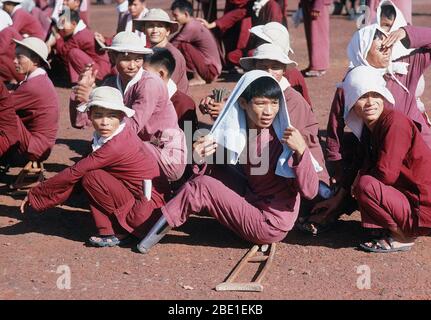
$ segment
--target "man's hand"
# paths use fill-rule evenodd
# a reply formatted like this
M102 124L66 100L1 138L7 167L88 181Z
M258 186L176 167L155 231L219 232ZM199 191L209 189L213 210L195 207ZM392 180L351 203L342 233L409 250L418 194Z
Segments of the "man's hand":
M381 44L382 48L388 48L392 47L395 43L404 39L407 35L406 31L402 28L399 28L399 29L390 33L387 38L384 39Z
M103 35L97 32L94 32L95 39L100 42L105 44L106 42L106 40Z
M208 96L200 101L199 107L202 113L205 114L209 114L213 119L213 120L217 119L217 118L224 107L224 102L217 102L210 96Z
M306 143L299 130L291 126L291 127L286 128L283 135L282 142L287 144L287 146L291 149L300 157L302 156L305 151L307 147Z
M193 158L196 163L200 164L204 163L204 159L209 156L210 156L216 152L217 144L212 137L211 137L207 135L199 138L197 140L193 145Z
M205 26L208 29L212 29L216 27L216 23L214 22L209 23L208 21L202 18L196 18L197 20L201 22L201 24Z
M80 103L84 103L88 101L89 100L89 96L95 84L96 78L98 71L99 70L93 70L92 66L93 65L90 64L86 65L85 69L80 75L77 85L73 87L73 92L75 95L75 100L79 101Z

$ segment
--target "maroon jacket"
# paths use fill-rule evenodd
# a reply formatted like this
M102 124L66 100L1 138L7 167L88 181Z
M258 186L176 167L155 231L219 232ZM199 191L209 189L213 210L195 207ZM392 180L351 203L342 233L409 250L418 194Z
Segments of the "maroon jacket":
M13 104L13 101L7 89L3 83L0 83L0 157L7 151L9 147L15 144L18 140L18 136L16 128L17 118Z
M59 102L57 94L51 81L45 73L24 81L20 85L12 94L15 110L19 118L17 122L17 129L19 136L19 151L25 155L29 160L40 161L47 159L55 143L59 126Z
M74 48L78 48L88 55L97 65L98 69L98 73L97 78L100 80L104 78L111 70L111 66L108 55L105 51L101 51L96 48L96 42L94 37L94 33L90 29L86 28L82 30L71 36L66 39L61 38L61 37L56 40L56 45L55 47L58 53L66 64L68 63L68 59L69 51Z
M429 172L431 168L431 149L428 148L416 126L411 120L400 112L396 111L391 108L385 107L372 132L370 133L369 138L362 143L365 151L365 159L363 163L363 167L360 172L361 175L370 175L385 184L394 187L405 195L409 199L413 214L417 215L419 227L431 228L431 176Z
M159 207L165 204L165 195L168 191L168 184L166 179L161 177L160 170L154 157L148 145L142 143L135 133L128 121L122 132L105 143L102 147L83 158L74 165L62 171L55 176L43 182L37 186L31 189L28 195L30 204L35 210L40 211L53 207L66 201L72 192L74 187L85 175L85 174L94 170L103 169L123 183L130 192L134 195L135 201L121 207L115 213L121 225L125 227L131 232L129 227L133 225L133 221L128 221L127 216L133 208L140 208L139 204L149 201L144 196L142 185L145 179L152 180L153 184L152 192L150 201L153 202L154 207ZM135 215L141 214L136 211Z
M196 107L193 99L184 93L179 90L177 90L170 100L171 100L173 104L178 117L178 124L183 131L184 129L184 121L190 121L192 125L193 133L197 127L197 121L196 110L195 112Z
M172 74L171 78L176 84L179 90L187 94L189 87L187 76L187 73L186 62L184 57L180 51L173 45L169 42L168 43L165 47L173 56L175 60L175 68Z
M32 37L37 37L45 41L45 32L37 19L29 13L23 9L19 7L12 16L13 26L20 34L27 34Z
M309 95L308 89L304 78L302 74L298 69L294 68L290 68L285 71L284 76L289 82L292 87L293 88L301 94L308 104L312 107L311 99Z

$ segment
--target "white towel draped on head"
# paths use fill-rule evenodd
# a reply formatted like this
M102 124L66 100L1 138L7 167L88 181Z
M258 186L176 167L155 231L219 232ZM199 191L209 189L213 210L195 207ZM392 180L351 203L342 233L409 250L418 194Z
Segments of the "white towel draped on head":
M396 11L396 15L395 20L389 32L390 33L397 30L402 27L406 26L407 22L403 14L392 1L388 0L384 0L380 2L380 3L377 9L377 14L376 19L379 26L381 25L381 7L384 5L392 5ZM392 56L391 54L392 62L402 57L409 56L414 49L409 49L405 48L401 41L394 44L392 51Z
M272 79L279 85L277 81L267 72L258 70L254 70L244 74L240 79L228 99L223 110L212 127L210 134L219 145L223 146L230 151L230 155L229 164L236 164L247 142L247 124L245 111L240 107L238 99L247 87L258 78L265 77ZM281 141L285 129L290 126L290 121L284 97L283 90L280 88L282 96L280 103L279 111L272 125L277 136ZM283 144L283 151L279 158L276 170L277 175L289 178L295 177L293 170L288 165L288 160L292 155L293 151L285 144ZM323 170L315 159L312 157L313 163L317 172Z
M371 24L373 25L366 26L355 32L351 40L348 45L347 51L350 62L349 68L352 68L360 66L371 66L366 59L373 42L373 40L376 30L378 30L385 34L387 34L376 24ZM394 74L396 73L404 75L408 73L408 68L409 64L404 62L393 62L391 61L387 68L375 69L380 71L382 75L386 74L390 75L392 79L398 83L406 92L409 92L407 88L400 82Z
M376 92L382 95L386 100L392 104L396 103L395 102L394 98L390 91L386 87L386 82L378 69L368 66L360 66L350 70L343 81L342 86L344 92L345 104L343 116L346 124L352 131L359 140L361 136L363 127L363 120L359 117L356 114L352 109L360 97L369 92Z

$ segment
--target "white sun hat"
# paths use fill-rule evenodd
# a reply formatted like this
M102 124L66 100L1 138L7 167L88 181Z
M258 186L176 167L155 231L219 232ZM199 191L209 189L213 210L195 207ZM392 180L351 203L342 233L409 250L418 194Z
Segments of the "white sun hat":
M88 111L91 106L97 106L108 109L122 111L126 116L130 118L135 114L134 110L125 106L123 101L123 97L121 93L118 89L112 87L106 86L96 87L90 94L89 101L85 104L81 105L76 109L80 112L84 112Z
M168 13L161 9L157 8L153 8L148 11L148 13L141 18L135 19L133 21L135 28L139 28L142 26L147 22L163 22L169 25L170 27L171 33L175 33L178 29L179 25L176 21L172 21L169 16Z
M383 96L386 100L392 104L394 104L395 100L391 92L386 87L386 83L381 72L377 69L369 66L359 66L352 69L348 73L342 84L342 89L343 87L345 101L344 116L345 122L356 136L360 139L364 122L357 116L355 112L352 112L353 107L361 96L369 92L376 92Z
M107 46L102 49L106 50L110 50L118 52L126 53L147 54L152 54L153 50L146 47L146 43L134 32L123 31L120 32L113 38L111 46Z
M290 46L290 36L288 31L286 27L281 24L277 22L270 22L264 25L259 25L251 28L249 32L256 36L270 43L274 44L280 47L284 50L286 54L293 53L293 51Z
M287 66L291 65L293 66L297 66L297 63L289 58L282 48L273 44L267 43L259 46L254 52L253 57L245 57L240 59L240 64L243 69L248 70L254 69L256 60L262 60L266 59L270 60L274 60L284 64Z
M4 3L5 2L9 2L13 3L20 4L24 1L22 0L0 0L0 2Z
M38 38L34 37L27 37L26 39L20 40L13 39L13 40L16 44L26 48L35 53L41 58L48 68L50 68L50 64L47 60L48 54L48 48L44 41Z

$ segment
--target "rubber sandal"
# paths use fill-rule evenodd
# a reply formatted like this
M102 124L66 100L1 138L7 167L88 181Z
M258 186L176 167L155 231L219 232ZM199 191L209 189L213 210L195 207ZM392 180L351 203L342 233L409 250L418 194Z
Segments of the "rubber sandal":
M97 247L112 247L120 245L121 241L121 240L116 237L115 235L106 236L102 236L98 235L100 236L93 236L89 238L89 243L94 246ZM96 237L97 239L97 240L95 239Z
M359 247L365 251L369 252L378 253L400 252L408 251L411 249L414 244L415 243L411 243L403 245L399 247L394 247L394 245L393 245L395 241L390 237L386 237L379 239L375 239L371 241L371 246L369 246L364 243L359 245Z

